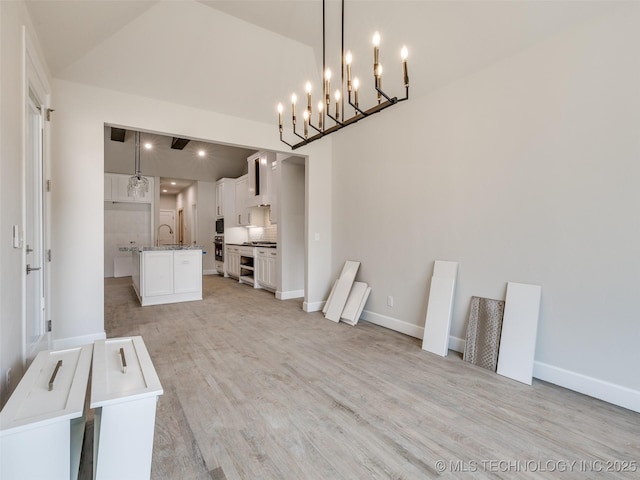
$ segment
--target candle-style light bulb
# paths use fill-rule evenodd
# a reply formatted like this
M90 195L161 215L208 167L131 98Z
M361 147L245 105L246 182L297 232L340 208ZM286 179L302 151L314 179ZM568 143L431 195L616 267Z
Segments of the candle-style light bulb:
M347 78L347 89L350 93L352 90L351 71L352 55L351 50L347 51L345 55L345 59Z
M377 69L379 62L379 54L380 36L379 32L376 31L373 36L374 56L374 75L377 75Z
M324 102L320 101L318 103L318 127L321 131L323 127L323 103Z
M324 87L325 97L325 101L328 107L330 104L330 87L331 71L328 67L325 72L325 83Z
M355 104L357 108L358 104L358 94L359 84L359 80L356 76L353 81L353 87L355 98L354 104Z
M309 113L306 109L303 113L304 123L304 137L307 138L308 136L309 115Z
M291 97L292 107L292 118L293 124L295 127L296 121L296 108L297 96L294 92Z
M311 114L311 94L312 86L310 82L308 81L305 86L307 94L307 110L309 113L310 116Z
M407 87L409 86L409 81L407 63L408 54L408 50L406 46L403 46L401 50L402 67L403 77L404 86Z
M283 106L282 103L278 103L277 107L279 123L279 129L282 131L283 122L282 121Z
M340 90L336 90L334 95L335 97L335 115L336 119L339 119L340 113L340 109L339 107L340 103L340 99L341 95Z

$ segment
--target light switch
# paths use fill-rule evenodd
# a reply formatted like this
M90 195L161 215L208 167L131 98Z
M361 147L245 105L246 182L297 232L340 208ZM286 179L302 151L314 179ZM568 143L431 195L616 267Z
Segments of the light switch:
M320 239L320 235L317 231L314 236L315 241L319 241Z

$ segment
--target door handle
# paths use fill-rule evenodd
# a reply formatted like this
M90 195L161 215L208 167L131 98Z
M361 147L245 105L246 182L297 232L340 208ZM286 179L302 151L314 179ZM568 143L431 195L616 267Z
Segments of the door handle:
M26 271L27 275L31 273L32 271L36 271L41 270L41 267L31 267L30 264L27 264L26 267Z

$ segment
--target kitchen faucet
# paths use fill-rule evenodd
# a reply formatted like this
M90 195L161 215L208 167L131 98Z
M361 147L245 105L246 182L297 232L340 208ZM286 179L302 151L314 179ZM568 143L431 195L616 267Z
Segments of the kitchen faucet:
M166 226L169 228L169 232L172 236L174 233L170 225L166 224L160 224L157 229L157 233L156 238L157 236L156 245L157 246L159 246L159 234L161 227Z

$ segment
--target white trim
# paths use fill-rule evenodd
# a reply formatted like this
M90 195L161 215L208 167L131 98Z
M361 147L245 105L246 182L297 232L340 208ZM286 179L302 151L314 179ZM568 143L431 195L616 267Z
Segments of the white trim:
M314 312L321 311L324 306L325 302L326 301L310 302L304 301L302 307L304 312Z
M304 296L304 290L296 290L292 291L276 291L275 293L275 297L280 300L285 300L299 298L303 298Z
M533 374L535 378L602 400L640 413L640 391L632 389L564 369L541 362L535 360Z
M203 275L218 275L218 271L215 269L205 269L207 270L203 270Z
M466 343L465 339L460 338L451 336L449 338L449 349L457 352L462 353L464 352L465 344Z
M402 320L390 317L366 310L364 310L361 316L361 319L392 330L417 338L423 338L424 328L414 324L411 324Z
M106 339L106 334L107 333L103 332L93 334L74 337L70 337L58 339L54 339L52 347L55 350L63 349L72 348L89 344L93 344L96 340L102 340Z

